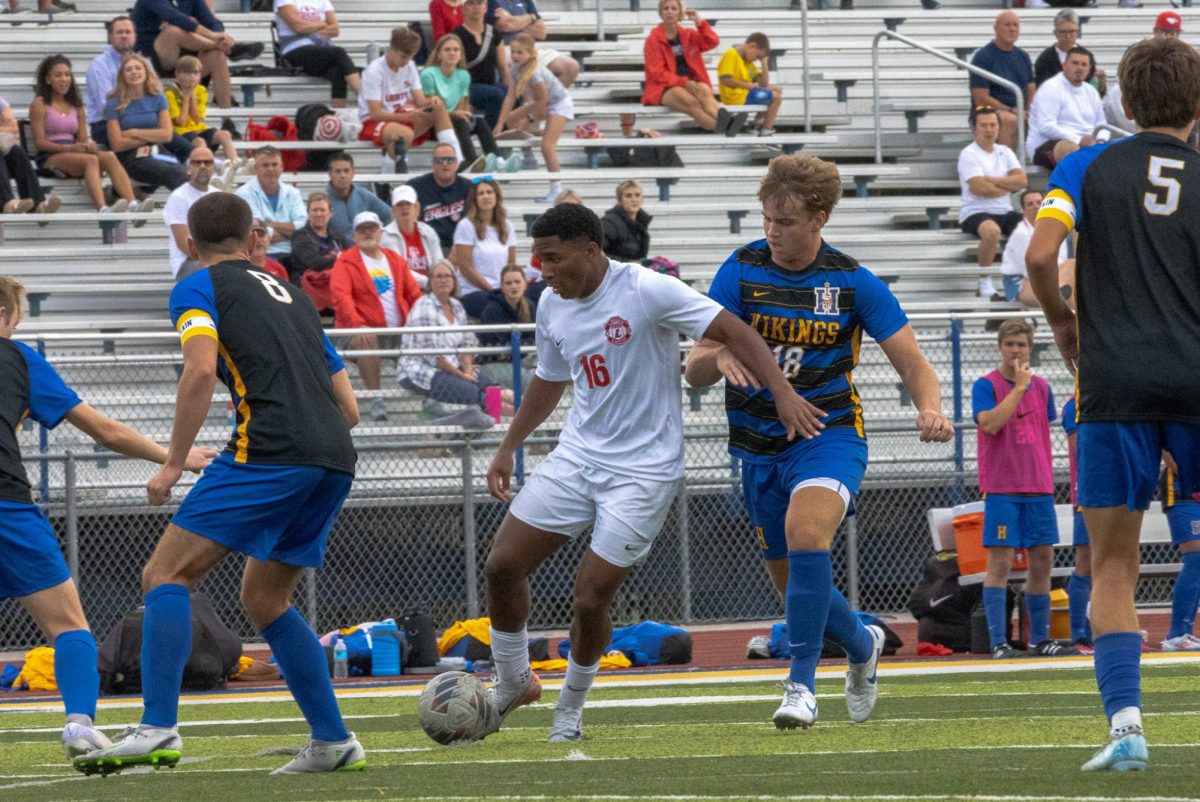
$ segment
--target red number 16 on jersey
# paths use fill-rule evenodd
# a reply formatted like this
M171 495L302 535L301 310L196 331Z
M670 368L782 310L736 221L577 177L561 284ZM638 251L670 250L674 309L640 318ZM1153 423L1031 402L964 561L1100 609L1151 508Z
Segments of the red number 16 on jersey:
M611 377L602 354L593 354L580 356L580 364L586 375L589 389L608 386L611 381Z

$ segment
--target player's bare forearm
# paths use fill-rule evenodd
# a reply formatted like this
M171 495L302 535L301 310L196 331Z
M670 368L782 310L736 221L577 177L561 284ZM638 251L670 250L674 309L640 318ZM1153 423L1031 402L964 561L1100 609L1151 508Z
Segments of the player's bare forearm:
M721 380L722 375L717 365L717 355L724 346L720 343L707 339L703 339L695 344L690 354L685 367L684 376L689 385L695 388L699 388L711 386Z
M1042 218L1037 220L1026 253L1027 272L1031 287L1049 323L1054 325L1070 318L1072 312L1059 291L1059 279L1058 256L1059 250L1068 233L1066 227L1058 220Z
M185 365L183 374L179 382L175 414L167 457L164 464L177 468L183 468L189 452L207 416L211 403L214 386L214 376L195 369L190 369Z
M704 333L705 339L722 343L776 398L796 393L780 369L775 356L760 335L727 310L722 310Z
M1025 389L1015 386L996 407L980 413L977 417L977 423L980 429L987 434L993 435L1000 431L1007 423L1015 412L1025 393Z
M65 419L93 439L98 445L120 454L161 464L165 462L167 455L167 449L142 435L127 425L104 415L86 404L79 404L68 413Z
M331 381L335 400L348 426L353 429L360 420L356 398L346 370L342 369L331 376Z
M551 415L556 408L570 382L550 382L534 375L523 395L522 402L513 419L506 435L500 447L500 451L514 451L540 425Z

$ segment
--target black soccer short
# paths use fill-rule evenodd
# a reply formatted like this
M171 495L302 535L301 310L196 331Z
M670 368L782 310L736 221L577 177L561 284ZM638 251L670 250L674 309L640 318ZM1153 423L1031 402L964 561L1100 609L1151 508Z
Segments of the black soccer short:
M970 235L978 237L978 229L984 221L990 220L998 224L1003 236L1008 236L1022 220L1022 213L1015 211L1011 211L1003 214L981 212L970 215L960 223L961 230Z

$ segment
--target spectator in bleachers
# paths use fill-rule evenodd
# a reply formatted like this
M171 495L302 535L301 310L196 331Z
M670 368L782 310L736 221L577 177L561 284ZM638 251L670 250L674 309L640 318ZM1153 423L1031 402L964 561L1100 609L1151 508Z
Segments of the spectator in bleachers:
M428 286L427 274L429 266L443 259L443 251L437 232L429 225L419 220L420 206L416 190L410 185L401 185L392 190L391 198L393 219L384 229L382 237L383 247L399 252L405 259L411 272L423 290Z
M134 50L136 35L133 23L129 16L116 16L105 24L109 46L102 54L91 61L86 72L85 102L87 121L91 128L91 139L103 147L108 147L107 124L104 115L108 97L116 85L118 75L124 58Z
M434 43L440 41L443 36L454 31L454 29L463 23L464 15L464 0L432 0L429 4L429 11Z
M1092 64L1092 54L1085 48L1078 46L1071 48L1061 73L1048 80L1039 90L1031 107L1026 145L1026 152L1035 164L1051 170L1068 154L1094 143L1094 131L1097 126L1106 123L1102 101L1097 90L1083 80Z
M461 162L457 139L446 110L440 99L426 97L422 89L418 70L412 59L421 45L420 35L405 27L392 29L389 45L383 56L370 64L363 73L362 87L358 98L360 122L364 123L358 139L371 142L383 149L383 173L406 172L404 153L411 146L423 143L432 129L438 141L450 144Z
M231 82L228 61L258 58L263 49L263 43L237 43L203 0L137 0L130 14L137 32L135 49L148 58L160 75L169 75L182 55L196 56L201 62L204 76L211 78L212 95L219 107L228 108L232 106Z
M410 310L421 296L421 290L400 253L381 247L382 222L374 212L364 210L354 218L354 245L339 255L332 268L330 283L336 327L342 329L365 328L395 328L404 326ZM371 390L380 390L380 356L359 356L356 360L364 386ZM370 350L394 347L392 337L382 342L374 334L360 334L351 338L348 344L352 350ZM376 421L387 420L385 400L377 397L371 401L370 418Z
M152 188L163 186L173 190L187 181L187 171L182 165L157 158L152 154L155 144L169 149L175 137L170 118L166 99L148 61L136 52L125 57L118 75L117 82L105 108L104 116L107 123L108 148L116 154L132 180ZM181 154L177 148L174 154L182 163L186 161L190 148L184 140L178 139L183 146Z
M440 142L434 149L431 172L412 179L408 183L416 192L421 211L421 220L434 229L444 252L449 252L454 243L455 230L463 215L471 185L468 180L458 175L459 159L455 148Z
M510 130L523 131L531 125L535 128L542 122L540 149L551 179L548 193L538 201L552 204L563 188L562 183L553 176L562 170L556 149L558 141L570 120L574 119L574 105L570 95L560 81L546 68L539 64L535 42L529 35L522 33L515 37L510 48L510 84L501 112L501 119L496 128L497 135L504 126Z
M750 104L767 104L769 109L756 115L756 121L760 136L768 136L774 133L774 123L780 109L782 98L782 87L770 84L767 60L770 54L770 41L764 33L758 32L749 35L743 44L733 47L722 56L717 69L721 104L735 106Z
M1034 63L1035 84L1040 88L1045 81L1061 72L1069 50L1077 45L1077 41L1081 26L1078 16L1075 11L1069 8L1063 8L1054 16L1054 26L1055 44L1043 50ZM1106 72L1093 64L1085 80L1096 88L1103 97L1106 90Z
M527 295L528 285L524 268L516 264L510 264L501 271L499 287L489 294L489 299L480 316L480 322L485 325L531 324L535 322L537 299ZM482 361L496 366L489 371L501 386L512 389L514 384L510 367L512 362L511 353L481 357ZM511 337L508 332L481 333L477 335L481 345L489 347L511 347ZM535 332L521 332L520 339L522 346L535 344ZM522 386L527 383L533 372L522 366Z
M397 364L398 381L404 388L444 403L467 405L480 411L480 426L492 426L492 419L484 417L487 386L500 386L486 366L477 366L473 350L479 345L476 336L469 331L447 331L443 332L404 334L405 348L437 350L437 354L405 354L400 357ZM407 327L462 327L468 325L467 316L463 306L456 297L458 290L455 270L447 261L441 261L431 266L429 276L430 292L416 301L409 313ZM507 413L511 414L512 393L506 389L503 395Z
M62 201L54 194L47 196L41 187L29 155L19 143L19 126L7 100L0 96L0 211L7 214L28 212L53 213L59 209ZM13 196L11 182L15 182L18 197Z
M498 286L500 274L504 267L516 261L517 237L513 223L508 219L499 185L488 175L473 178L467 200L465 217L457 224L450 259L459 271L459 282L462 288L462 304L470 318L478 319L488 300L488 293Z
M166 97L174 133L188 142L191 147L205 145L214 152L219 146L225 160L222 188L227 191L231 190L237 172L244 164L239 157L231 135L228 131L212 128L205 123L208 97L207 89L200 84L201 68L199 60L193 56L183 56L175 63L175 84L165 88L164 93Z
M429 58L428 65L421 70L421 86L427 97L439 97L448 111L468 172L491 171L496 170L498 149L492 130L483 117L473 114L469 101L471 77L465 68L463 41L455 34L448 33L438 40ZM471 141L472 135L477 136L485 155L478 154Z
M1032 235L1034 222L1043 200L1043 194L1037 190L1027 189L1019 195L1022 219L1010 234L1002 255L1001 267L1005 298L1010 302L1017 301L1027 308L1041 309L1028 282L1026 266L1026 252ZM1073 287L1074 262L1068 258L1066 240L1060 246L1058 259L1060 267L1060 286Z
M1113 84L1104 95L1104 109L1107 122L1112 125L1130 133L1136 133L1136 127L1133 119L1126 114L1122 104L1122 94L1118 84ZM1152 34L1154 39L1179 38L1182 33L1182 20L1179 12L1168 10L1157 15Z
M517 34L525 33L537 41L545 41L548 34L546 26L537 9L534 0L488 0L486 21L494 26L501 35L505 44L511 45ZM538 48L540 65L550 70L566 88L576 80L580 71L580 64L568 54L546 47Z
M329 196L323 192L314 192L308 196L306 203L307 221L303 227L294 232L291 238L292 250L292 282L298 282L321 314L333 310L333 305L330 287L331 268L342 251L352 247L353 241L332 231L329 226L332 215Z
M274 0L274 21L278 32L280 51L286 61L308 75L325 78L331 85L331 107L345 108L349 88L359 93L361 85L360 71L345 49L332 43L340 32L339 22L331 0Z
M268 273L282 281L288 281L288 269L278 261L269 257L268 250L271 236L270 228L266 222L256 217L252 219L252 231L255 236L253 247L249 253L249 260L255 267Z
M137 212L139 207L127 174L114 153L101 149L90 137L83 102L72 74L70 61L60 54L47 57L40 63L36 74L35 97L29 108L29 119L36 150L36 162L39 168L45 167L69 177L82 178L86 190L95 208L102 213L123 212L130 208ZM110 206L106 204L101 173L108 173L118 200Z
M202 197L221 190L210 185L214 172L214 154L202 143L192 150L188 156L187 167L188 181L172 191L164 206L163 217L168 229L168 242L171 271L177 283L201 268L200 263L187 255L187 242L189 238L188 213L192 205Z
M267 253L286 266L290 263L291 247L291 236L307 222L306 208L301 194L297 188L281 181L283 169L282 155L278 148L268 145L255 150L254 161L255 177L242 185L235 193L248 202L255 217L264 222L270 243Z
M485 19L488 0L463 0L464 22L453 31L463 43L465 66L471 77L469 96L471 106L483 114L488 125L494 128L498 122L500 110L507 91L509 76L505 48L499 46L501 37Z
M1009 234L1021 220L1021 214L1012 209L1010 194L1027 187L1027 176L1011 148L997 142L1001 126L1000 113L988 106L973 110L971 120L974 141L961 151L957 168L961 189L961 204L958 218L962 232L979 237L977 261L980 269L978 295L983 298L1001 299L989 275L1001 237Z
M1032 64L1027 52L1016 46L1020 33L1020 20L1014 11L1006 10L997 15L994 25L994 39L976 52L970 63L1006 79L1023 88L1024 112L1027 118L1036 89ZM1011 149L1017 147L1017 117L1018 99L1011 89L972 73L969 82L973 107L989 106L999 113L1001 128L998 142Z
M348 152L338 152L329 158L328 174L329 182L325 190L329 197L332 215L329 226L333 232L344 238L353 238L354 219L363 211L372 211L385 222L391 222L391 209L378 196L361 185L355 183L355 170L353 157Z
M719 46L720 40L712 26L693 9L683 10L682 0L659 0L658 12L662 22L651 31L644 44L644 90L640 101L646 105L662 105L689 116L703 129L723 134L739 132L746 118L744 112L734 115L717 104L702 53ZM684 15L695 24L695 30L680 24Z
M643 208L643 187L637 179L629 179L618 184L616 190L617 204L604 213L602 218L603 240L603 252L610 258L620 262L642 264L648 257L650 238L649 226L652 218Z

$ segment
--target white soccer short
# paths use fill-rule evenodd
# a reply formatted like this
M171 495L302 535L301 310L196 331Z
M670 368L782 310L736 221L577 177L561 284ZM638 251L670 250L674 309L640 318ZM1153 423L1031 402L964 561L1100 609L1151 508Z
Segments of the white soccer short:
M574 538L594 524L590 547L598 556L619 567L629 567L647 554L664 523L682 480L656 481L631 477L584 465L556 448L536 469L511 504L510 511L516 518L536 528Z

